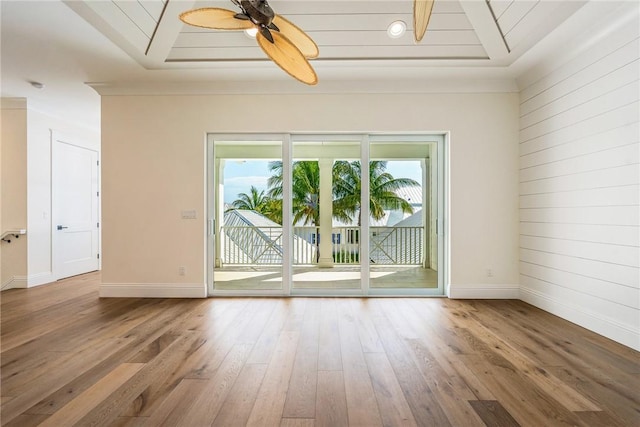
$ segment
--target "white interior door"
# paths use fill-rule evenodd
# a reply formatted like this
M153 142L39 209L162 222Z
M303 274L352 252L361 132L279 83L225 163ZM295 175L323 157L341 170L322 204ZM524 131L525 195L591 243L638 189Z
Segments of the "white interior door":
M52 147L52 202L54 275L58 279L98 270L99 266L99 219L98 152L68 143L61 137L54 135Z

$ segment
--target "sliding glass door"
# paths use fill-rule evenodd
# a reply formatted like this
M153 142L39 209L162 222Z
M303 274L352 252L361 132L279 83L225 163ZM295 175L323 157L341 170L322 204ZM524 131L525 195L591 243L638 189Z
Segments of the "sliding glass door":
M209 202L210 220L209 229L212 254L210 264L212 280L209 284L209 293L236 294L262 292L279 294L283 292L283 255L284 241L281 185L270 180L275 167L282 164L282 139L271 136L252 136L251 139L222 137L214 139L209 150L213 167L209 166L209 182L212 189Z
M209 227L208 234L209 294L216 295L443 295L444 242L440 218L444 218L444 135L280 135L210 135L208 143L208 181Z
M370 191L371 209L369 219L369 282L371 294L442 294L438 272L438 237L437 226L440 204L438 149L439 140L402 136L372 138L370 148Z
M346 294L361 295L361 268L359 260L359 205L361 196L357 166L360 160L360 137L330 136L292 136L292 142L291 195L292 239L292 294Z

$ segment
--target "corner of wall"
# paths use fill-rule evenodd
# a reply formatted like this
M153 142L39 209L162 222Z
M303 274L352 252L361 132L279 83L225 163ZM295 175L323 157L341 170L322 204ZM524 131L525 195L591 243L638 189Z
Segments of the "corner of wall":
M523 287L520 290L520 299L525 302L548 312L585 328L632 348L636 350L640 351L640 329L634 329L624 324L595 311L572 303L567 301L557 299L536 290Z

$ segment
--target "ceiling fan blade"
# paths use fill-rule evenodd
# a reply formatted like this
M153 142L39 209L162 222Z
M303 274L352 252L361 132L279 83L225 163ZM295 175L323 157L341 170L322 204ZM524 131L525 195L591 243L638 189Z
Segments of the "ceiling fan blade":
M256 38L258 43L267 56L271 59L281 68L291 76L304 83L310 85L315 85L318 80L316 73L302 52L290 41L282 34L276 31L272 31L271 34L274 40L273 44L258 31Z
M179 16L182 21L193 26L212 29L225 30L241 30L253 28L254 24L249 20L239 19L235 18L236 13L230 10L218 8L202 8L186 11Z
M421 41L426 31L430 18L434 2L434 0L414 0L414 17L414 37L416 42Z
M281 33L287 37L303 54L307 58L316 58L319 54L319 50L316 44L307 34L294 24L286 19L279 15L276 15L273 22L279 29Z

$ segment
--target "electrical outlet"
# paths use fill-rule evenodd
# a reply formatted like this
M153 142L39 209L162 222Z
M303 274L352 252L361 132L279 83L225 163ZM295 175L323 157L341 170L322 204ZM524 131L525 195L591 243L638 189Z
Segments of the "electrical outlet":
M486 271L486 276L489 278L493 277L493 272L491 268L487 268Z
M186 274L186 268L184 266L180 266L178 269L178 274L181 276L185 276Z

